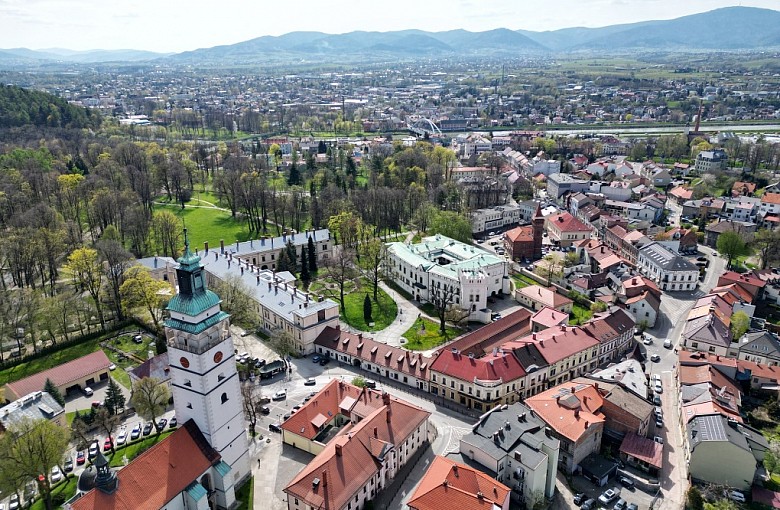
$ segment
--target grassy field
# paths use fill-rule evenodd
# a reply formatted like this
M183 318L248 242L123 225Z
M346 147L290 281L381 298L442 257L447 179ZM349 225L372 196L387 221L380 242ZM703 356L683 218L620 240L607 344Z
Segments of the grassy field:
M249 227L245 223L235 219L227 212L211 208L201 208L189 207L182 209L177 205L159 205L155 207L159 210L165 209L173 213L182 220L188 229L191 246L199 250L203 249L205 240L209 242L210 247L218 247L220 240L224 240L227 245L240 241L250 240Z
M66 501L76 494L78 478L74 476L68 476L66 483L60 482L61 483L52 489L52 496L62 493ZM34 502L30 508L32 510L43 510L46 508L43 500L39 498Z
M236 499L239 503L236 510L250 510L253 508L254 490L254 478L250 476L249 480L236 491Z
M456 337L460 333L457 329L446 327L446 331L443 336L439 329L439 324L428 319L422 318L418 318L412 326L402 335L407 341L404 345L405 348L412 350L426 350L434 348ZM425 330L420 329L424 323Z
M569 325L576 325L583 323L592 317L592 313L589 309L582 306L574 302L570 316Z
M538 285L538 282L529 277L525 275L516 273L511 275L511 277L515 284L516 288L523 288L532 285Z
M345 284L345 301L344 306L346 313L340 313L340 319L353 327L365 332L378 331L384 329L395 320L398 312L397 305L393 299L382 289L378 289L378 302L372 299L372 318L375 326L371 327L365 322L363 315L363 305L366 293L372 298L372 286L369 281L362 277ZM310 291L328 296L338 302L338 287L329 279L325 277L319 277L312 282L309 287Z
M0 385L18 380L86 355L98 350L100 339L95 339L80 344L71 346L43 357L32 360L0 371Z
M116 449L115 453L110 457L109 462L111 467L119 467L124 465L123 459L125 455L130 462L139 455L151 447L164 439L174 431L168 428L158 435L157 435L153 428L152 434L144 438Z

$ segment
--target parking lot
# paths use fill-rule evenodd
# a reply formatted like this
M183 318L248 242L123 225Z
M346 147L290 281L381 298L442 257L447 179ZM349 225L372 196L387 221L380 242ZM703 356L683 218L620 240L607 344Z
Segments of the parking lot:
M618 483L617 479L611 478L608 484L603 487L598 487L583 476L578 476L572 477L573 490L568 489L565 484L565 478L559 475L557 486L562 497L563 501L556 505L556 508L576 508L589 499L595 500L591 510L594 510L602 507L612 509L619 499L625 500L626 505L633 503L637 506L638 510L648 510L653 499L653 495L636 488L631 489L624 487ZM608 489L612 489L619 493L609 504L605 505L598 502L598 497ZM579 505L574 502L574 497L577 493L581 493L585 494L584 498Z

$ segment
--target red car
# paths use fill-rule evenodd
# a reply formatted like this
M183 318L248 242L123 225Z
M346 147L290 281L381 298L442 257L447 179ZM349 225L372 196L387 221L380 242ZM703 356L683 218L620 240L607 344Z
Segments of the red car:
M81 465L85 464L86 460L86 457L84 451L78 451L77 455L76 462L77 465Z
M106 438L105 443L104 441L103 451L106 452L112 449L113 445L111 438Z

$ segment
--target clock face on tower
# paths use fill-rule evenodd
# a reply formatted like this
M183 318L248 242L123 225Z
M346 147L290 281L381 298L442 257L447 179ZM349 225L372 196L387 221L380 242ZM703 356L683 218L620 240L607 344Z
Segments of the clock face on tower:
M185 357L181 357L180 359L180 363L183 368L188 368L190 365L189 360Z
M215 363L219 363L221 362L223 358L223 354L221 351L217 351L214 355L213 359Z

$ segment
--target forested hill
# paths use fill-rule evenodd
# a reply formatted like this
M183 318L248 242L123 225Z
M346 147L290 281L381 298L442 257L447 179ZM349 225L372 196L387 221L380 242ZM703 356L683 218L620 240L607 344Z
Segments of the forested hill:
M69 104L64 100L48 93L25 89L15 86L0 86L0 128L17 127L32 125L40 127L54 127L77 128L94 127L100 125L100 115L96 112Z

